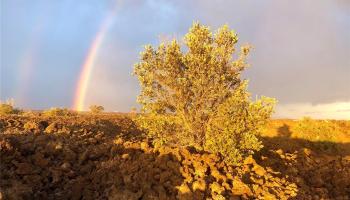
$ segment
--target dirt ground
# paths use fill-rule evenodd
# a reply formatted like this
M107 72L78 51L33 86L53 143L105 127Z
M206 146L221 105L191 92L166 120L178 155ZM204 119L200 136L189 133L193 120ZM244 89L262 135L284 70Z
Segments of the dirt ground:
M265 147L253 157L249 157L239 166L232 166L225 164L220 156L204 152L198 152L190 148L160 147L155 148L151 144L136 127L129 116L115 115L79 115L68 117L55 117L51 118L36 116L27 117L21 116L0 116L0 199L113 199L117 200L156 199L298 199L350 199L350 143L346 140L348 132L338 138L342 140L336 143L312 142L294 137L289 128L294 122L290 120L271 121L267 131L261 137Z

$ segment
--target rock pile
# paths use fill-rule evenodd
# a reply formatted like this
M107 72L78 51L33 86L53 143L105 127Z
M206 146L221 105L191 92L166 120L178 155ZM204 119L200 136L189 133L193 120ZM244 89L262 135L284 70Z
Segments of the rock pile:
M350 199L350 156L333 156L321 154L312 151L309 149L305 148L292 153L287 153L280 149L275 151L271 150L259 159L256 160L263 166L267 167L267 166L288 176L290 181L294 183L298 186L298 196L302 196L302 199Z
M128 117L117 117L105 116L97 117L81 116L64 118L24 117L0 117L0 133L1 179L0 186L2 199L131 199L271 199L287 199L292 198L303 199L332 198L337 197L345 199L349 191L349 160L342 158L323 160L317 160L314 154L306 151L294 154L290 154L279 151L272 151L257 158L248 157L240 167L235 167L225 164L220 156L204 152L197 152L189 148L180 148L163 146L155 148L144 138Z

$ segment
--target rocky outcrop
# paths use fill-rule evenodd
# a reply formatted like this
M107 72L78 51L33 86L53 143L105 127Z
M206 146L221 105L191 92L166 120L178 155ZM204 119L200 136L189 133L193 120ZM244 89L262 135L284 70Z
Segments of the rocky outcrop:
M1 172L0 179L1 199L127 199L270 199L348 199L350 184L349 159L342 157L321 157L306 149L300 152L288 153L278 150L273 150L254 157L249 157L239 166L232 166L225 164L220 156L204 152L197 152L191 149L164 146L155 148L142 135L135 127L129 118L105 116L97 117L82 116L69 118L17 117L0 117L1 130L0 139Z

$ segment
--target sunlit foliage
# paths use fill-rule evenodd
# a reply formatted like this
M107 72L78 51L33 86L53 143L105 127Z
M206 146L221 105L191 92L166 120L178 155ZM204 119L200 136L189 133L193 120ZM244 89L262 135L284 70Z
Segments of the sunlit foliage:
M75 114L71 111L65 108L58 108L52 107L54 108L51 108L47 110L43 111L43 115L46 116L50 117L59 116L71 116Z
M309 117L304 117L303 119L299 120L295 128L296 136L297 137L305 139L311 141L325 141L330 142L334 141L341 130L337 123L327 120L318 120L312 119Z
M235 53L238 36L226 25L218 29L214 35L207 27L195 22L184 38L185 47L181 47L179 42L175 40L169 43L162 43L157 48L147 45L141 55L141 61L135 65L134 74L138 77L141 87L141 93L137 101L142 105L141 114L136 120L140 127L146 130L149 137L153 138L156 142L183 145L188 145L224 155L227 160L232 163L237 163L241 158L258 150L262 147L261 142L257 139L256 135L267 121L273 110L275 99L264 97L251 102L247 87L247 81L241 79L241 73L248 66L246 60L250 50L250 46L242 46L239 53Z
M14 107L14 101L12 100L8 100L4 102L0 102L0 115L13 114L18 114L22 111Z

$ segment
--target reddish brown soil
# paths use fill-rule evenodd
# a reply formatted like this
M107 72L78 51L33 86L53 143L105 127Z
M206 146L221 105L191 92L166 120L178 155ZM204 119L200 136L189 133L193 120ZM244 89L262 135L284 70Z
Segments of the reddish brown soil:
M246 159L239 168L225 164L220 156L203 152L197 152L188 148L163 147L154 149L150 144L127 116L89 116L61 117L50 118L37 117L4 116L0 117L0 146L1 166L0 182L1 194L0 199L139 199L349 199L350 193L350 160L347 153L337 152L348 148L347 144L341 144L337 151L321 151L313 144L306 141L291 139L284 137L262 138L266 147L254 156Z

